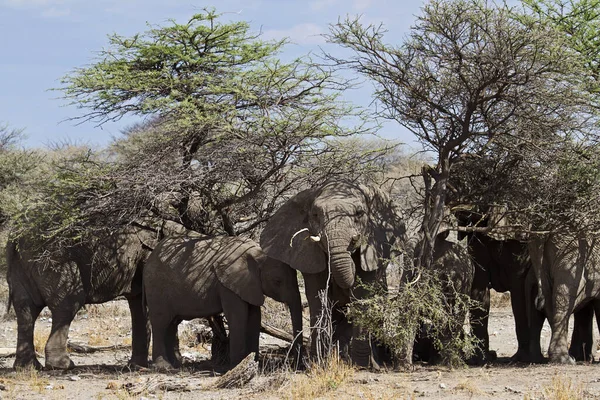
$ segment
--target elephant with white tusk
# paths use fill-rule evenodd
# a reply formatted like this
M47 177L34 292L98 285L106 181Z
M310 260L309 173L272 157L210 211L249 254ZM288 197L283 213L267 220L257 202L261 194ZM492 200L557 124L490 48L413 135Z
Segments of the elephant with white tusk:
M352 327L345 317L342 309L354 298L361 298L368 295L365 289L356 284L358 280L364 283L379 283L385 285L382 278L393 247L405 232L403 221L399 221L387 196L378 188L346 181L326 182L318 187L302 191L287 201L270 219L262 233L260 241L265 253L284 262L303 273L305 289L310 308L311 326L315 326L323 308L318 293L328 288L328 296L335 304L333 308L334 340L339 342L342 352L350 351L353 359L358 365L378 365L377 357L371 353L371 344L366 340L356 338L364 334L359 327ZM311 354L317 354L317 331L313 330L311 340Z

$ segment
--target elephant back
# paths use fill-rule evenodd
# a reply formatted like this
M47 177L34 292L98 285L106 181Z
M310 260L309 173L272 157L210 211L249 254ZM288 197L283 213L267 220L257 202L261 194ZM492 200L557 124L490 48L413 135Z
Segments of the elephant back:
M161 241L151 256L149 264L146 268L154 268L155 264L164 266L173 270L175 276L179 276L183 279L195 281L200 280L209 280L216 276L217 280L225 287L233 292L245 301L256 306L260 306L265 302L261 287L259 268L257 259L263 254L257 243L250 240L236 237L200 237L178 236L167 238Z

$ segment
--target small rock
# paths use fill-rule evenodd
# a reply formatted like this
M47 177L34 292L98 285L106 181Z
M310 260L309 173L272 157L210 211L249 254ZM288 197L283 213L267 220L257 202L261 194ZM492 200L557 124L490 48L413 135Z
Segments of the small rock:
M7 390L5 385L4 384L0 384L0 391L4 391Z
M78 376L72 375L74 376L70 376L69 379L69 380L74 381L78 381L82 379Z
M447 387L447 385L443 383L440 383L439 385L440 389L446 389Z
M49 385L45 386L45 389L48 390L52 390L53 388L53 386L52 385Z

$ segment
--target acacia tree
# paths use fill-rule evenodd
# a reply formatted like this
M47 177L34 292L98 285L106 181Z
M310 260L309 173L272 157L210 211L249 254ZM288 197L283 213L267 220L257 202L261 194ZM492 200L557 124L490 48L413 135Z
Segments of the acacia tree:
M111 192L102 196L101 208L114 215L129 216L137 210L148 209L162 217L177 220L189 228L208 234L227 233L231 235L252 231L271 215L282 196L335 175L355 177L375 164L382 152L375 151L352 154L351 148L336 146L343 138L371 131L364 126L350 127L345 118L360 115L353 108L339 101L338 96L349 83L336 77L331 70L314 64L308 59L298 59L285 64L276 57L287 41L262 41L245 22L225 23L219 21L220 15L210 10L193 16L187 23L156 27L132 37L110 36L108 47L100 52L96 61L90 66L76 69L63 79L63 96L84 111L75 120L91 120L101 124L130 115L146 117L144 121L128 131L125 138L116 142L112 149L113 169L102 173L102 179L113 184L102 186Z
M332 26L329 40L352 50L353 55L345 59L330 57L337 65L351 68L371 79L375 86L375 98L381 106L378 116L394 120L414 133L425 149L434 153L437 159L435 166L424 168L422 173L425 184L424 218L421 226L424 242L415 258L416 266L429 266L432 260L434 240L442 222L449 191L448 185L453 167L467 154L482 154L494 147L515 149L540 139L551 142L573 134L581 127L581 116L586 110L576 78L581 59L563 43L565 38L551 27L517 17L509 6L477 0L433 0L425 5L410 33L400 46L384 44L385 31L382 26L363 26L359 19L346 19Z

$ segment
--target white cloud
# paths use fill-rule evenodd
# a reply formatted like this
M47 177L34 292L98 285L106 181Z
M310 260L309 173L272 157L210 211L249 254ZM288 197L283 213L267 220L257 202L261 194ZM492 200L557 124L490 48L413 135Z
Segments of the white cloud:
M303 23L284 30L268 30L264 32L263 37L265 39L281 39L287 37L294 43L301 44L320 44L325 42L325 40L321 35L326 32L319 26L313 23Z

